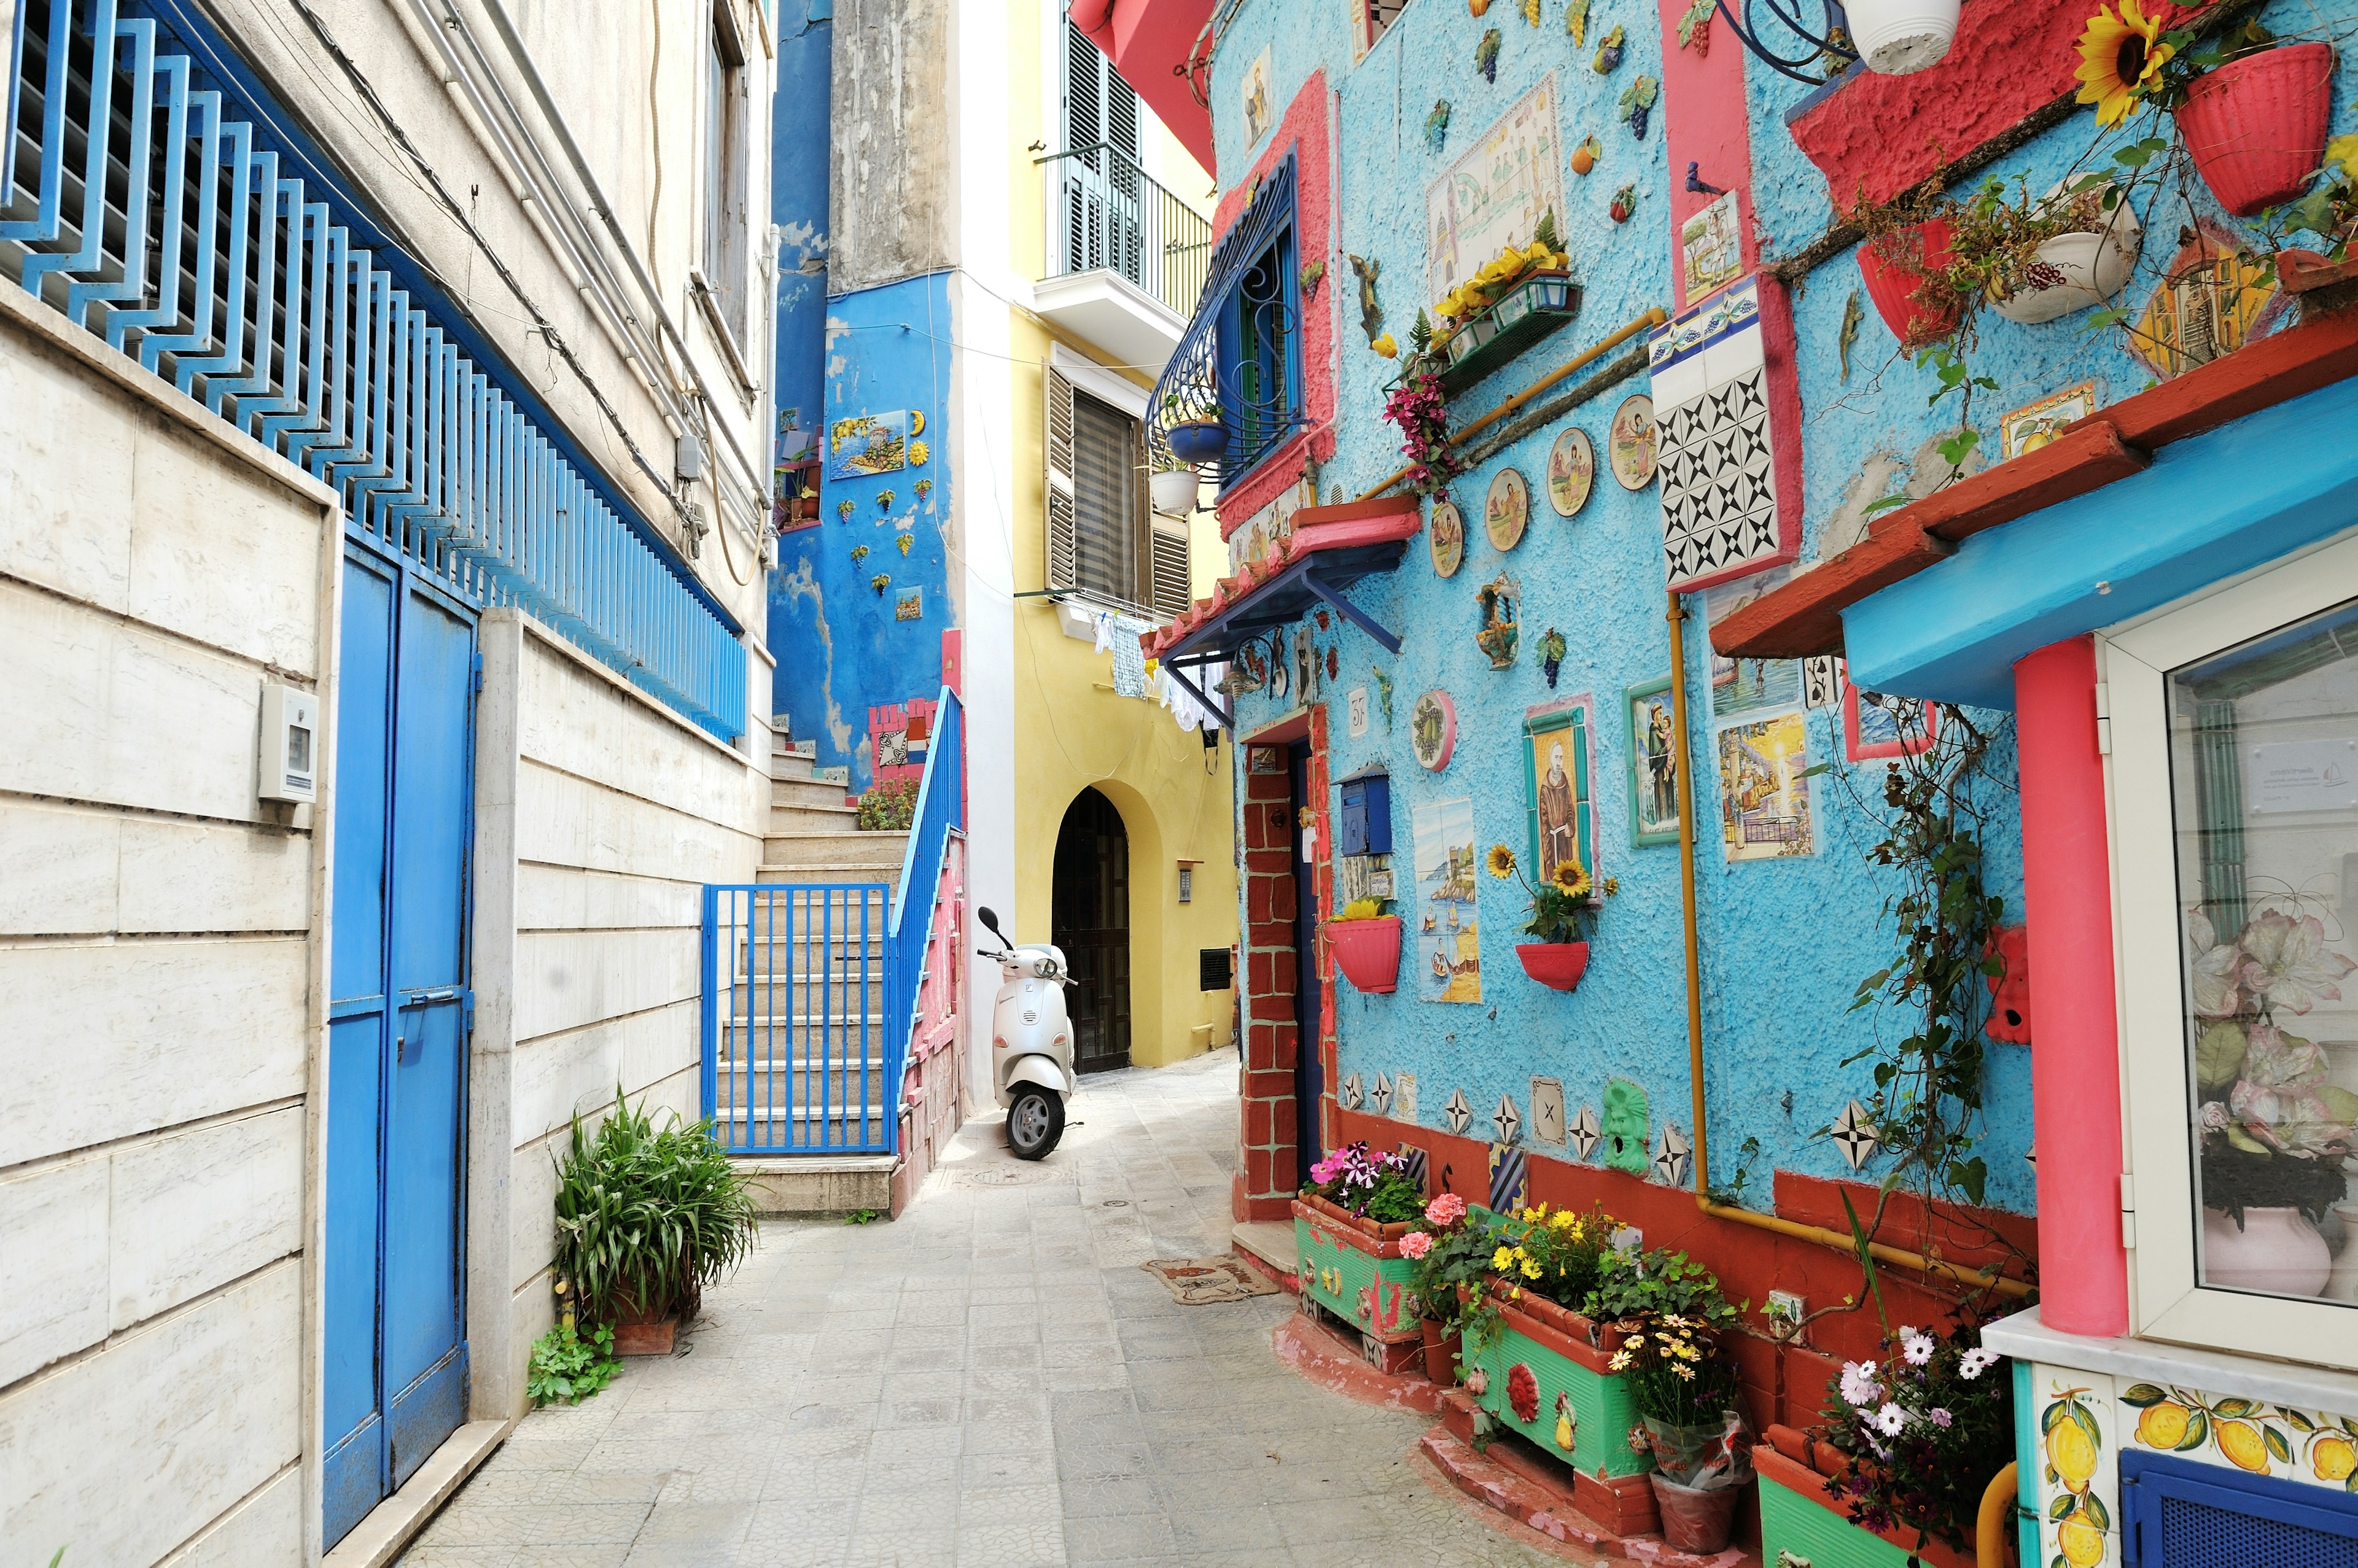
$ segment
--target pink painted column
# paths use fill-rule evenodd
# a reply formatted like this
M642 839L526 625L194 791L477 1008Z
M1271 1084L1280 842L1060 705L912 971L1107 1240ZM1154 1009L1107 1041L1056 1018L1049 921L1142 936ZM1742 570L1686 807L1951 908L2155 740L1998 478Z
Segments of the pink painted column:
M2059 1331L2092 1336L2119 1336L2127 1331L2126 1257L2121 1236L2119 1178L2122 1171L2121 1100L2104 773L2097 746L2093 641L2082 636L2028 654L2015 665L2028 956L2042 1322Z

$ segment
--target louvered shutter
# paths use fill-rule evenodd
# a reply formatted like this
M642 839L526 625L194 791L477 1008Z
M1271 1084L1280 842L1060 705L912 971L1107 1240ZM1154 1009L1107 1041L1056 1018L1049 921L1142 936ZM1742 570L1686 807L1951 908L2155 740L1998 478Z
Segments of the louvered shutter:
M1191 602L1188 537L1184 524L1174 527L1158 523L1152 529L1150 608L1159 616L1174 617L1186 610Z
M1045 585L1051 589L1069 589L1077 586L1074 466L1074 389L1070 381L1052 367L1044 371L1046 527Z

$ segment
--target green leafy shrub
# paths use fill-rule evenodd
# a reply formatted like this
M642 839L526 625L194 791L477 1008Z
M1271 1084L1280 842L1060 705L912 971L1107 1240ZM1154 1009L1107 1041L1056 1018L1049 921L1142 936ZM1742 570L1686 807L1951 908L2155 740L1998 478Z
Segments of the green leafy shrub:
M526 1390L535 1409L551 1402L576 1403L602 1390L621 1370L621 1361L613 1353L614 1336L611 1327L598 1325L585 1339L569 1322L549 1329L532 1346Z
M920 781L904 779L877 783L860 795L858 807L857 826L859 829L870 831L907 831L913 825Z
M575 1116L568 1154L557 1165L556 1265L587 1322L609 1323L623 1309L649 1316L694 1316L704 1287L735 1267L750 1249L757 1226L752 1199L704 1123L684 1124L671 1112L659 1129L641 1104L633 1108L618 1086L615 1110L592 1137Z

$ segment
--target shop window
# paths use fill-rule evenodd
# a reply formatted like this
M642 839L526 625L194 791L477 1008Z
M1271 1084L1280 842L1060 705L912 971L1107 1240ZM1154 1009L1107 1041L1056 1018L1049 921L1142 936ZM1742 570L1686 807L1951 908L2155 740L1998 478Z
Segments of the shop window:
M2358 579L2314 557L2161 618L2106 643L2107 700L2112 703L2133 1173L2132 1223L2144 1316L2158 1335L2243 1349L2304 1344L2304 1357L2346 1366L2358 1360L2358 1222L2350 1157L2358 1147L2358 600L2320 603Z

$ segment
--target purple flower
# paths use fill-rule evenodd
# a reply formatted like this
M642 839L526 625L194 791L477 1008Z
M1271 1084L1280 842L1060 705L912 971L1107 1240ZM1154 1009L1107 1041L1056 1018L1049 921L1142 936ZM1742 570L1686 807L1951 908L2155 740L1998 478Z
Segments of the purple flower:
M1944 1430L1950 1429L1953 1423L1952 1412L1944 1408L1935 1408L1929 1412L1930 1419L1935 1426Z

